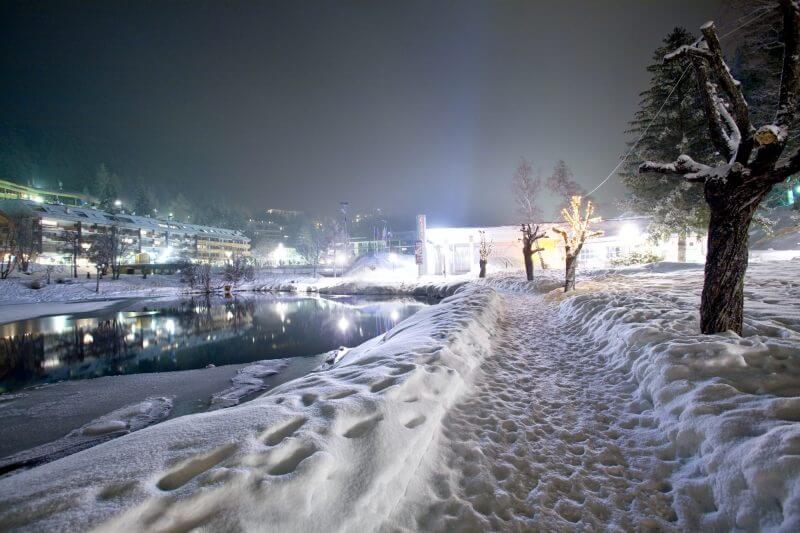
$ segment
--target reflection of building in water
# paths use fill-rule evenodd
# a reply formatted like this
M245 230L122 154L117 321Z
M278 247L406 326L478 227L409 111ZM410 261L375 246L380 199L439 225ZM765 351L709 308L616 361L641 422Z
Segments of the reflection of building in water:
M28 374L32 376L46 373L57 379L91 378L105 375L143 371L172 370L175 362L160 361L166 352L171 357L172 352L234 337L252 324L253 305L246 302L213 306L202 300L193 301L168 310L121 313L102 319L92 318L68 319L65 315L36 320L42 325L36 333L27 332L29 320L0 326L0 381L12 374Z
M0 390L7 390L35 383L133 373L145 373L202 368L211 363L217 366L252 362L262 359L318 355L343 346L352 346L387 331L425 304L408 301L358 303L347 299L259 297L230 299L193 299L184 301L152 304L137 311L106 314L96 318L72 318L68 316L54 316L8 324L0 327Z

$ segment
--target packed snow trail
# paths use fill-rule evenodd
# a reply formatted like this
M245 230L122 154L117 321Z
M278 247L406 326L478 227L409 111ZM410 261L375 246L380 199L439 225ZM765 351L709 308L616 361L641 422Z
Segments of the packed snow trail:
M636 384L627 372L610 369L598 355L599 348L559 320L555 305L537 294L505 293L506 312L492 346L492 354L476 377L473 391L444 418L443 466L430 477L437 500L418 511L415 527L425 530L523 530L606 529L613 526L625 530L658 528L671 530L677 526L668 479L675 466L673 448L647 411L653 406L635 399Z

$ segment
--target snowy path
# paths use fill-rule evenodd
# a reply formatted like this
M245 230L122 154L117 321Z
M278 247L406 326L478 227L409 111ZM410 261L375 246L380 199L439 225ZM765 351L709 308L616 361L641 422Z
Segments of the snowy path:
M418 527L428 530L521 530L606 529L612 524L622 529L654 528L671 529L677 525L668 479L675 465L673 448L648 414L649 404L642 405L634 399L636 384L623 372L610 369L598 355L598 348L569 328L563 328L554 307L537 294L505 293L507 312L493 344L494 352L476 378L473 391L445 417L442 467L432 475L433 492L438 498L435 503L423 506L416 519Z

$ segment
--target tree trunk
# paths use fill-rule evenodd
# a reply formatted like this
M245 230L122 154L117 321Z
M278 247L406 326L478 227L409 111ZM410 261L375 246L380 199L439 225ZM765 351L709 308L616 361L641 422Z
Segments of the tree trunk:
M529 282L533 280L533 264L531 248L531 242L523 242L523 251L524 261L526 274L526 278Z
M480 270L479 274L479 278L485 278L486 276L486 271L487 261L482 259L479 262Z
M565 262L565 280L564 291L567 292L575 289L575 284L577 260L577 255L573 255L567 254Z
M99 289L101 274L100 269L98 269L96 276L96 293L99 293Z
M686 263L686 257L687 239L685 233L681 233L678 235L677 252L677 261L680 263Z
M743 294L744 278L748 262L748 232L754 209L758 202L752 202L750 206L740 209L728 204L711 208L704 282L701 301L700 318L702 332L708 334L719 333L729 330L742 334L743 312Z

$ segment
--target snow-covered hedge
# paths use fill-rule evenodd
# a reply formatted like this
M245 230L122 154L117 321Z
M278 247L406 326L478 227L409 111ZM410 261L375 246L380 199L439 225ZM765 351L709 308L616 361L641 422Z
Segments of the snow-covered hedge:
M334 531L339 530L375 530L386 522L410 485L424 478L426 451L435 447L444 414L466 389L474 371L488 354L490 339L502 312L502 301L495 291L482 286L466 286L439 304L420 311L385 334L347 352L331 369L312 373L278 387L265 396L239 406L172 419L47 464L0 479L0 522L4 529L51 530L83 530L90 527L118 531L180 531L202 526L212 530Z
M597 356L607 358L607 363L631 372L639 384L640 410L651 410L667 433L673 449L669 451L680 464L672 482L676 496L676 508L684 523L693 530L715 530L776 528L785 531L800 531L800 311L798 307L800 263L781 265L781 276L775 277L775 266L752 267L747 281L746 322L744 338L734 334L706 335L699 333L697 311L700 276L695 274L688 280L682 275L640 277L632 288L630 281L609 279L601 288L563 300L559 309L567 329L576 334L586 334L603 348Z

